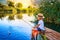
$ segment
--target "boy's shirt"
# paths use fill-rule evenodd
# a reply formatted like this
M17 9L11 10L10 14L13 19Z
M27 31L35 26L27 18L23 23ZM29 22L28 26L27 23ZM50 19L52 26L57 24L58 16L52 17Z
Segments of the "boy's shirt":
M40 20L39 19L38 24L40 24L38 28L42 29L40 30L45 30L44 24L43 20Z

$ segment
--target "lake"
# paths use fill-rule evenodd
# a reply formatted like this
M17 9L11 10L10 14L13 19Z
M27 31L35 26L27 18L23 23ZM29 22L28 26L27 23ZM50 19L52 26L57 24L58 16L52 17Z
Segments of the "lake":
M19 19L11 20L11 21L10 20L7 20L7 18L4 18L2 20L0 19L0 40L31 40L31 31L32 31L32 27L34 26L34 24L29 22L29 21L27 21L27 19L24 20L23 19L20 19L20 20ZM32 24L30 25L30 24ZM32 26L31 26L32 25Z

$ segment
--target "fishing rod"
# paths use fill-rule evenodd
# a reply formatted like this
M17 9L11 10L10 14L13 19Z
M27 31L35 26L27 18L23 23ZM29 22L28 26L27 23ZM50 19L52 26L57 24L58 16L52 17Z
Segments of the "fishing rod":
M23 19L23 21L32 27L34 27L32 25Z

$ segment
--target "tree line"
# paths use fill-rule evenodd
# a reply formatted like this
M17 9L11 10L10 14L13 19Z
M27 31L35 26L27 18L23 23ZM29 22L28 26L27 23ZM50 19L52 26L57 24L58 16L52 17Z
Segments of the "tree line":
M40 4L38 9L37 12L36 11L34 15L36 16L38 13L43 13L45 17L44 21L47 22L51 23L60 24L60 1L56 0L52 0L46 1L48 0L43 0Z
M15 3L11 1L7 1L7 4L5 5L0 3L0 18L4 17L8 15L10 20L11 17L13 20L13 16L16 15L17 15L17 18L22 18L22 17L23 12L25 14L26 13L30 16L35 12L36 8L31 6L31 5L26 8L23 8L23 4L21 3L20 2L15 4Z

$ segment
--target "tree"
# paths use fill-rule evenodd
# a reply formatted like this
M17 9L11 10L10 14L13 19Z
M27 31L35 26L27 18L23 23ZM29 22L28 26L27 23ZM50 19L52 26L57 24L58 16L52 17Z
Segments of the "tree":
M22 19L23 15L22 17L22 13L20 15L19 13L16 17L19 19Z
M27 13L27 9L22 9L22 13Z
M16 6L17 14L20 14L21 12L21 8L23 7L22 3L17 3Z
M5 4L4 6L1 2L0 5L0 9L2 9L3 11Z
M22 3L17 3L16 6L18 8L22 8L23 7Z
M9 15L8 20L14 20L14 15Z
M28 6L28 16L31 16L32 10L33 10L32 7L33 6Z
M10 1L7 2L9 7L14 7L14 2Z

